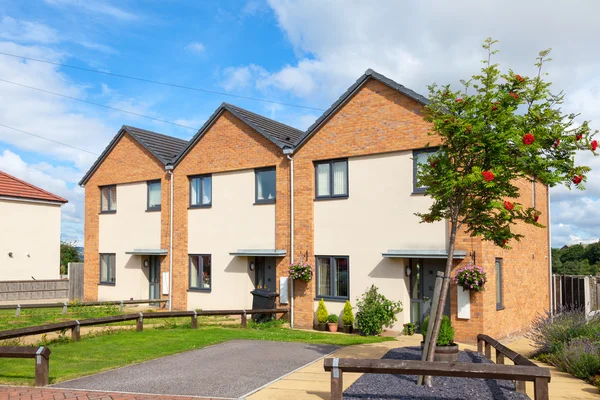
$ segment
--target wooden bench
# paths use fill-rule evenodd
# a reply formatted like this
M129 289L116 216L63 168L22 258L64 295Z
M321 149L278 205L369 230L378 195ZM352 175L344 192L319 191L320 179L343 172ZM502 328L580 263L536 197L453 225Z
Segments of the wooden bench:
M51 352L48 347L42 346L38 348L34 347L4 346L0 346L0 358L35 358L35 386L46 386L49 382L49 357Z
M325 371L331 371L331 400L342 400L343 384L343 372L386 374L442 376L472 378L495 379L522 381L533 381L535 386L535 400L548 400L548 384L550 380L550 373L549 369L536 366L519 366L471 363L435 362L374 359L327 358L323 361Z

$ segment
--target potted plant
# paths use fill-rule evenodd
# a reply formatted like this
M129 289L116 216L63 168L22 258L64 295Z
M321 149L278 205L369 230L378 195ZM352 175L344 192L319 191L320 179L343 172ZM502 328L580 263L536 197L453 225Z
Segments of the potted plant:
M434 361L453 362L458 362L458 357L459 347L454 341L455 330L451 325L450 317L443 315L434 355ZM429 316L427 316L423 322L421 328L424 340L427 331L429 320ZM424 344L423 340L421 343L421 348L423 351Z
M459 268L456 272L454 280L454 283L461 287L466 291L472 290L473 291L479 292L484 290L485 283L487 282L487 277L485 272L482 267L478 266L464 266L466 267Z
M330 314L327 319L327 325L330 332L334 332L334 333L338 331L338 316L335 314Z
M350 334L352 331L353 326L354 322L354 315L353 315L351 303L347 300L344 307L342 316L343 330L344 333Z
M414 334L417 328L417 325L411 322L410 322L403 324L403 334L409 336L415 335Z
M328 318L328 313L323 299L322 298L319 302L317 310L317 322L318 330L321 331L325 331L326 329L326 325Z

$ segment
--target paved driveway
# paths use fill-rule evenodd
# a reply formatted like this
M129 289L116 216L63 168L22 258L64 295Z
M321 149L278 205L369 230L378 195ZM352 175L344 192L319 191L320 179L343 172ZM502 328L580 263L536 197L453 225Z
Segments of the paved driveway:
M334 351L338 346L280 342L243 340L235 340L201 349L161 358L139 364L100 373L90 376L56 384L55 388L64 388L120 392L229 398L243 397L270 382Z

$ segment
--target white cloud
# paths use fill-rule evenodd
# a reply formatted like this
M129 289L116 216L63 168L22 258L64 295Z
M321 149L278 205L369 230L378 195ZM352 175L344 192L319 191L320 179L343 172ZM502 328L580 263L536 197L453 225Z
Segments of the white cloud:
M264 68L253 64L249 64L251 65L239 67L231 67L225 68L222 72L221 82L220 83L222 87L228 91L243 89L250 87L255 87L260 79L264 79L268 74Z
M8 16L3 16L0 20L0 39L11 40L22 42L28 42L43 43L47 44L52 43L56 43L60 41L59 35L57 31L46 25L35 22L18 20Z
M63 7L71 9L76 7L88 13L99 14L108 17L123 21L132 21L140 19L140 15L129 12L105 2L82 0L44 0L47 4L59 7Z
M185 50L191 53L200 54L204 52L205 50L205 45L199 42L192 42L185 46Z

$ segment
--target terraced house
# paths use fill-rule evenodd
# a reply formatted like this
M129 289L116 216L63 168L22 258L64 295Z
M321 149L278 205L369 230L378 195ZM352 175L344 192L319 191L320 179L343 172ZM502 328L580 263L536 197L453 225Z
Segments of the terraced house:
M86 191L85 294L87 300L168 298L173 309L226 309L251 307L253 288L266 288L279 293L279 304L289 306L294 327L311 327L315 321L316 302L323 297L330 312L340 313L346 299L355 304L357 298L373 283L388 297L404 304L396 328L409 321L420 323L429 310L436 271L443 270L447 256L447 223L420 224L414 213L427 209L431 202L415 178L416 168L435 151L435 137L428 135L429 126L421 116L428 99L369 69L305 132L228 104L222 104L189 142L132 127L123 127L81 182ZM549 308L549 239L547 230L522 226L526 239L508 251L462 233L456 244L455 267L469 263L483 266L491 282L483 293L468 293L453 286L446 311L452 318L459 340L473 340L481 331L498 338L522 332L537 313ZM541 223L548 223L547 188L534 182L521 182L521 202L533 204L541 213ZM302 256L315 266L315 277L310 283L288 281L288 265Z

